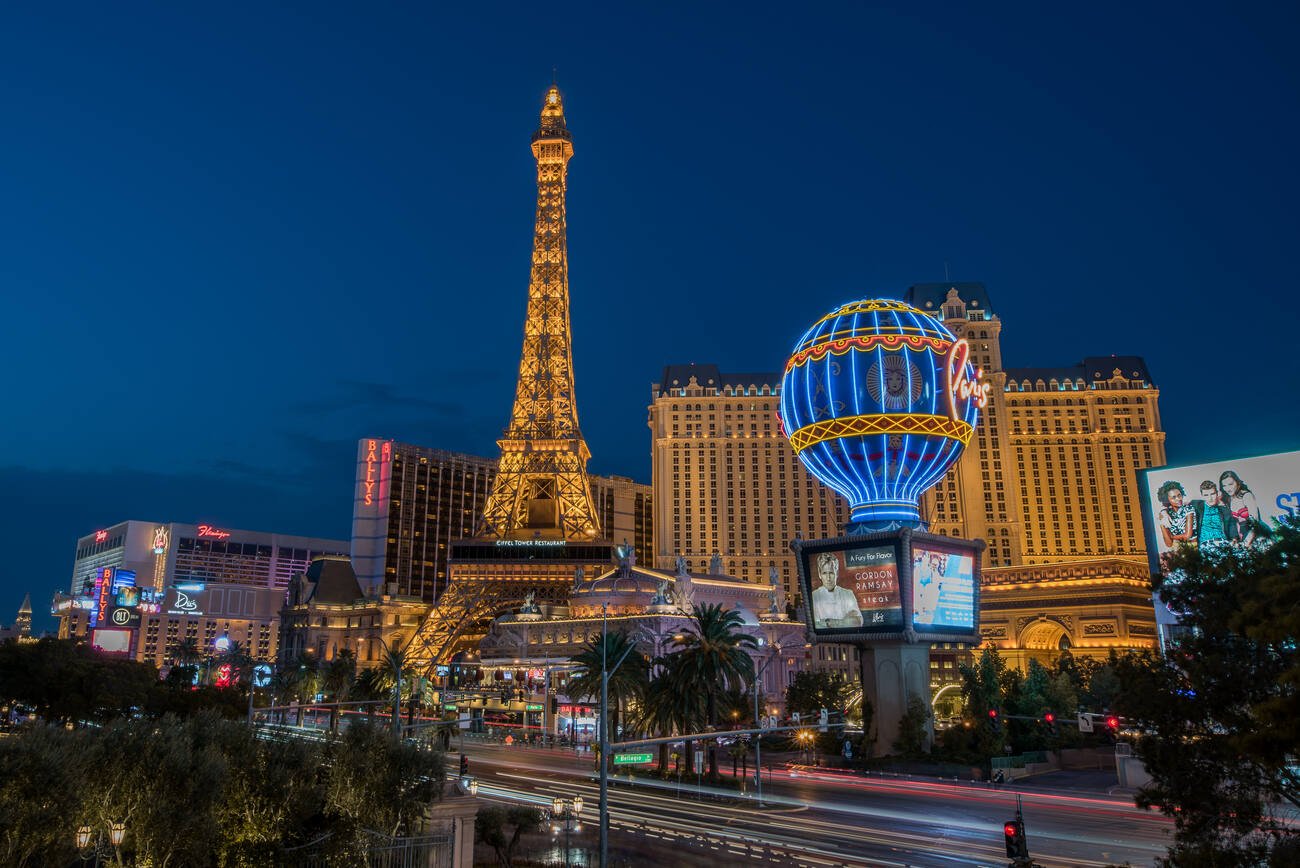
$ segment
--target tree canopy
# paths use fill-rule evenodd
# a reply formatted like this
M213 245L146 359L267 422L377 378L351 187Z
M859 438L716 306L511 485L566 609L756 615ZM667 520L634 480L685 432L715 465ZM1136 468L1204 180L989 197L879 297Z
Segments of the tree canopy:
M1127 726L1140 731L1135 747L1153 781L1138 794L1138 804L1156 807L1174 819L1176 830L1167 865L1238 865L1262 863L1271 853L1289 852L1277 864L1295 864L1296 830L1274 819L1279 803L1300 809L1300 651L1300 525L1288 521L1276 528L1270 545L1184 548L1172 555L1153 584L1173 611L1182 613L1182 629L1164 657L1152 653L1118 661L1118 708Z

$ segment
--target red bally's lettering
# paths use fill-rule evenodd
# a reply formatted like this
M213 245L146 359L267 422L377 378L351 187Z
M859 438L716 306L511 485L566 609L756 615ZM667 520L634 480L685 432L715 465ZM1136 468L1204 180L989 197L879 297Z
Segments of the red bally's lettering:
M973 400L980 409L986 406L991 385L982 381L982 369L976 369L974 381L968 375L969 344L964 338L954 343L948 355L947 373L950 415L955 420L961 420L962 416L958 408L958 401Z
M374 501L373 495L374 483L374 465L377 459L376 452L377 441L370 439L367 443L366 470L366 474L364 482L364 504L367 506L373 505Z

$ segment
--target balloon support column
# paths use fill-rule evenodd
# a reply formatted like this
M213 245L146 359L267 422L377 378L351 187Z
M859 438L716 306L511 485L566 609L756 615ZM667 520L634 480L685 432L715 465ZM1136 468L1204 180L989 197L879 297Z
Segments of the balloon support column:
M983 543L927 533L918 500L950 470L974 435L990 387L970 361L970 348L936 317L894 299L867 299L844 304L817 320L797 342L783 372L780 402L780 425L806 470L846 499L852 515L840 538L793 541L810 642L853 644L859 651L864 697L872 703L875 755L892 753L911 697L918 697L930 709L930 647L937 642L978 644L979 569Z

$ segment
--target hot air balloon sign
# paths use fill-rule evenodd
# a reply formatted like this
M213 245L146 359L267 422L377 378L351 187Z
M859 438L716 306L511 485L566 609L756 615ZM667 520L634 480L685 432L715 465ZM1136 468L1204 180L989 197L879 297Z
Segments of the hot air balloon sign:
M871 299L844 304L819 319L801 336L783 371L780 406L781 427L804 466L818 479L848 499L852 510L848 533L924 527L918 508L919 497L942 478L970 441L991 388L970 360L970 346L935 318L899 300Z

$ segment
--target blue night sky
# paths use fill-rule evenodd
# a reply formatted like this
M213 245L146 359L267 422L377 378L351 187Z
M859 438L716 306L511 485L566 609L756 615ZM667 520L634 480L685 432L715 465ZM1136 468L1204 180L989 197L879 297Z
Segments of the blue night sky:
M0 283L6 303L0 352L2 378L0 623L31 590L39 628L50 628L50 593L68 583L76 537L121 519L174 520L344 538L349 532L355 439L367 434L491 456L511 404L526 292L536 184L529 140L555 66L577 152L570 167L569 240L578 402L594 470L649 480L649 389L666 363L715 362L727 370L776 370L807 323L837 303L945 278L984 281L1003 323L1007 365L1069 365L1090 354L1143 354L1159 387L1171 463L1298 447L1300 378L1282 279L1296 267L1298 231L1296 4L933 7L864 5L640 4L634 9L536 3L472 14L476 4L215 5L90 3L9 7L0 15Z

